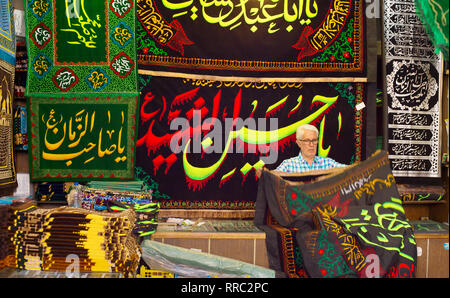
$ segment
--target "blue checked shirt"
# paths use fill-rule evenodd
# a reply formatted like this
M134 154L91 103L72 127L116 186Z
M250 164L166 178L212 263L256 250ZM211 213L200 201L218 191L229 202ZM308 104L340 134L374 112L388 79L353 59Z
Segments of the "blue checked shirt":
M330 158L324 157L315 156L315 157L311 165L309 165L300 152L299 155L295 157L288 159L284 160L276 169L277 171L281 171L289 173L300 173L313 170L320 170L346 166L345 164L341 164Z

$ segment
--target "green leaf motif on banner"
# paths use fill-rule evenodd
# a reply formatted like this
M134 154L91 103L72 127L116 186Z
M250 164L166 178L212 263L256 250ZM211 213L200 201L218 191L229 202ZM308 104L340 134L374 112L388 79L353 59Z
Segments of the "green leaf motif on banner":
M332 45L327 47L320 56L318 56L312 59L312 62L349 62L354 55L351 43L353 43L353 18L348 22L347 29L340 34L338 39L333 42Z
M141 49L144 54L149 54L166 56L169 54L162 49L157 46L154 40L147 35L147 33L140 22L137 22L136 27L136 48L139 52Z

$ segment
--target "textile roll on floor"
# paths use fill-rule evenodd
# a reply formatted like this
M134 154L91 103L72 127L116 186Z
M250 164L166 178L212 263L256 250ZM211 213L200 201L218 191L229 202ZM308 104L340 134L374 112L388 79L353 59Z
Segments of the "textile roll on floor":
M136 218L136 214L131 208L122 212L112 213L89 211L81 208L63 207L48 209L39 208L31 203L18 210L14 211L14 218L9 228L16 258L15 267L19 269L59 271L76 270L80 272L118 272L126 274L135 273L140 260L141 251L136 238L132 232Z

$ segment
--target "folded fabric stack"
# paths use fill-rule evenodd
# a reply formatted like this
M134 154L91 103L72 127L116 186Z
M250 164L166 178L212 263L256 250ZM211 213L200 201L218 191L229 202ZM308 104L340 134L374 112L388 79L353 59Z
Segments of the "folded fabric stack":
M36 201L66 201L69 188L74 183L68 182L41 182L37 184L36 195Z
M86 186L95 189L101 189L107 191L126 191L134 193L140 193L146 196L151 196L153 191L153 190L148 187L144 182L139 180L122 182L100 181L92 181L88 182Z
M0 205L0 270L7 266L7 262L8 252L10 244L10 241L8 235L8 229L9 209L9 205Z
M14 212L14 219L9 228L12 234L12 241L14 246L16 260L15 265L18 269L81 272L119 272L127 276L136 272L141 256L141 252L136 238L132 231L136 219L136 215L132 208L122 212L112 213L90 211L79 208L67 207L62 207L51 209L45 209L34 206L29 206Z
M151 194L142 193L140 192L116 191L112 191L101 189L87 188L83 188L81 192L81 207L85 209L91 210L102 211L108 210L108 206L110 205L110 202L114 202L127 204L131 205L140 204L147 204L152 202Z
M142 189L142 182L131 183L105 182L96 181L88 183L86 186L79 186L79 191L81 199L81 207L88 210L116 212L123 211L132 208L136 214L136 220L133 232L136 235L142 237L153 234L156 230L158 223L158 216L160 204L156 202L152 202L152 190Z
M134 204L134 205L116 202L112 201L111 204L110 210L117 212L126 210L131 208L135 211L136 215L136 220L135 225L133 229L134 234L140 237L148 236L156 232L158 224L158 215L160 207L159 203L152 203Z

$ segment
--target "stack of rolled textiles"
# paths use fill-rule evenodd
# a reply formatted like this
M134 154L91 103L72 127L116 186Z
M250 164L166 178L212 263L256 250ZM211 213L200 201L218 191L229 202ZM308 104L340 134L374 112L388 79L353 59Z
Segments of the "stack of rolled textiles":
M79 208L65 207L50 209L38 208L34 206L23 210L15 210L15 220L9 228L12 233L12 239L15 249L16 267L20 269L37 270L64 271L70 270L81 272L119 272L127 276L134 274L139 264L141 253L136 237L132 232L136 219L136 215L132 208L121 212L109 213L90 211Z
M139 204L146 204L152 202L152 191L142 190L143 182L134 182L132 181L128 183L120 182L104 182L97 181L88 183L86 186L79 186L79 190L81 194L81 204L82 208L93 210L102 211L107 210L110 201L118 202L132 205Z
M87 187L95 189L101 189L105 191L127 191L133 193L151 194L152 190L148 188L144 182L136 180L136 181L119 182L103 181L91 181L86 184Z
M152 202L152 194L151 190L142 189L143 185L141 181L128 183L120 182L104 182L96 181L88 183L86 186L79 186L78 190L81 198L81 207L88 210L115 212L122 211L132 208L136 214L136 222L133 231L134 234L141 237L151 235L156 231L158 223L158 216L160 208L160 204L156 202Z

